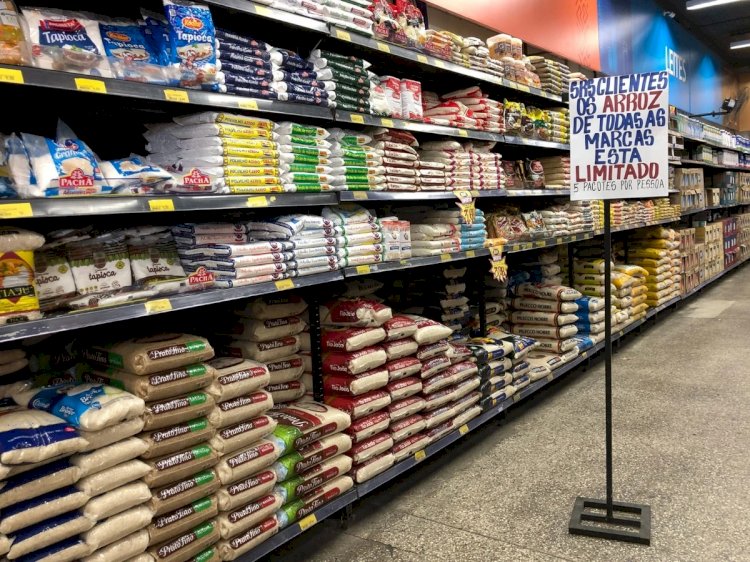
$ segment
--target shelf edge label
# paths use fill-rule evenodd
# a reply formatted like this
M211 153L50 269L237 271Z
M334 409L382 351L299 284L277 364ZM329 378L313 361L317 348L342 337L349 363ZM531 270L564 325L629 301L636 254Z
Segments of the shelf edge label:
M315 514L310 514L302 519L298 523L302 532L317 524L317 519Z
M185 103L189 103L190 101L188 92L184 90L168 89L163 89L164 96L167 101Z
M84 78L76 77L75 80L76 89L80 91L96 93L107 94L107 90L105 82L101 80L97 79Z
M287 279L283 280L277 281L275 283L277 290L287 290L294 289L294 283L292 279Z
M171 311L172 309L171 301L166 298L162 299L159 299L148 301L144 304L146 311L149 314Z
M12 219L32 217L33 215L33 210L30 202L24 202L22 203L8 203L0 204L0 219Z
M24 79L22 71L18 69L0 68L0 82L10 83L17 84L24 84Z

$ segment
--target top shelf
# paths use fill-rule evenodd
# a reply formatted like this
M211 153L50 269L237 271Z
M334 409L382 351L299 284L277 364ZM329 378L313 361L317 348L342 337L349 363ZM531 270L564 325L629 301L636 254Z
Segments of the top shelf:
M368 37L333 26L330 26L330 34L333 38L378 52L389 54L395 57L417 63L423 66L465 76L483 82L499 86L552 102L562 103L562 97L537 88L518 83L448 61L421 53L398 45Z

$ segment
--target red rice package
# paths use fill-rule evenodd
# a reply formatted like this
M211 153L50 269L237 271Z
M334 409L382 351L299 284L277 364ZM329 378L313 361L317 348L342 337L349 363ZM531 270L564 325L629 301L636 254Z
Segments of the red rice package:
M332 375L324 376L324 392L334 394L340 394L350 396L356 396L384 387L388 382L388 372L386 368L381 367L355 375Z
M347 413L354 419L358 419L377 411L387 407L391 402L391 398L388 392L381 390L377 390L355 397L337 396L325 397L325 403Z
M378 346L371 346L360 350L348 353L341 353L331 352L323 354L323 373L333 375L337 374L356 375L374 369L383 365L387 362L388 358L385 350Z
M329 302L321 306L320 315L322 326L379 327L393 317L391 308L376 301L362 298L354 298L352 299L341 299Z
M353 352L382 342L386 337L386 332L383 328L377 327L365 328L344 328L336 329L330 328L323 331L321 342L322 351L341 352Z
M387 429L391 423L390 415L387 411L382 410L361 418L353 422L345 431L352 439L353 443L358 443Z

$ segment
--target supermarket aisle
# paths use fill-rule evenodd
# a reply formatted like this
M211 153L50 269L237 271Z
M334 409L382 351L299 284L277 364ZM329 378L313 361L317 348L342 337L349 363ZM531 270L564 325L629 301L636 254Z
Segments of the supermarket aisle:
M295 558L312 561L515 560L531 561L578 560L635 561L639 560L728 561L750 560L750 500L747 483L750 472L750 416L746 407L750 399L750 361L747 356L747 339L750 332L750 267L744 266L641 335L624 344L615 361L615 497L620 499L651 504L654 514L651 548L567 535L567 522L576 495L603 497L603 366L575 375L543 398L516 411L505 426L488 424L419 469L355 506L356 520L344 533L334 521L325 521L274 555L277 560L294 551Z

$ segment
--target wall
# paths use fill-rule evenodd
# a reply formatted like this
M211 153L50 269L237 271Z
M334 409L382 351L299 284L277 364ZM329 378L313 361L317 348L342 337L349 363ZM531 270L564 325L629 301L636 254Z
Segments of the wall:
M516 36L545 50L556 53L567 59L577 62L589 68L599 69L599 45L597 11L597 0L427 0L427 4L452 13L497 32L503 32Z
M735 94L737 88L736 77L724 67L723 62L702 43L674 20L663 15L662 9L651 0L599 0L598 7L601 70L608 74L621 74L652 71L667 68L670 72L670 103L690 113L704 113L719 109L724 98ZM721 124L722 116L711 119Z

